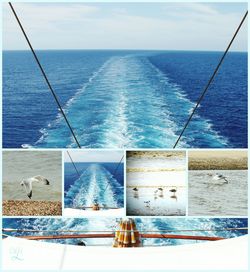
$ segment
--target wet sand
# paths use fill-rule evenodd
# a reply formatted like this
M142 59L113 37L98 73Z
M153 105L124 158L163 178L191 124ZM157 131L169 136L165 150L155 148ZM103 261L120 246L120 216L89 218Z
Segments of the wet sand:
M62 205L60 201L28 201L10 200L7 200L3 201L3 215L10 216L51 216L62 215Z
M140 168L127 168L127 170L125 171L130 172L164 172L179 171L185 171L185 168L175 169L177 168L156 168L152 169Z
M245 151L189 151L189 170L247 170L248 168L247 156L247 152Z
M161 158L178 157L185 157L185 152L183 151L127 151L127 152L126 156L128 157L145 158Z

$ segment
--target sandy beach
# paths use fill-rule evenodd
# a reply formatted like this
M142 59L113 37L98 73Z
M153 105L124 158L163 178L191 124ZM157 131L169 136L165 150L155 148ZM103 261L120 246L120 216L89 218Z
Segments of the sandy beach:
M186 180L185 175L186 171L186 159L185 152L161 151L132 151L126 161L127 181L127 211L127 216L138 216L181 216L185 215L186 207Z
M127 151L127 159L128 157L145 158L161 158L178 157L185 157L185 152L181 151Z
M178 169L172 168L157 168L153 169L137 168L127 168L127 170L125 171L130 172L164 172L179 171L185 171L185 168Z
M51 216L61 215L62 213L62 205L60 201L28 201L10 200L6 200L4 201L3 202L3 215L8 216L48 216L53 215Z
M244 170L248 169L247 163L248 164L247 152L245 151L189 151L189 170Z

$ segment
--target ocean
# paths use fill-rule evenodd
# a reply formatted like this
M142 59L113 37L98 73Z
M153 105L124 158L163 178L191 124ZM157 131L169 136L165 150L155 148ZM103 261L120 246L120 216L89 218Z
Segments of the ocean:
M248 216L248 170L196 170L194 171L189 171L189 203L188 214L197 216L201 215L210 216ZM210 173L214 174L219 173L226 177L229 183L223 184L211 184L211 178L206 174Z
M190 219L184 218L163 218L165 219L154 218L156 219L148 218L141 219L135 218L137 228L140 232L147 231L178 230L182 230L181 232L176 232L176 234L219 236L227 238L236 237L242 235L247 234L247 230L238 230L226 231L225 228L234 228L247 227L247 219L239 218L194 218ZM50 230L49 235L58 234L55 230L88 231L115 231L118 223L120 219L110 218L89 218L91 219L81 218L76 219L74 218L61 219L49 218L24 219L18 218L3 218L3 228L42 230L35 235L47 235L49 234L43 231ZM142 242L144 246L169 246L202 242L202 241L163 239L143 239ZM83 239L87 246L103 245L108 246L112 246L113 238L92 238L90 239ZM79 239L69 239L65 240L50 240L46 242L75 244L80 241ZM24 232L20 231L20 232L9 234L14 236L29 235L34 235L34 233ZM203 231L201 230L215 229L218 231ZM196 230L192 232L185 232L184 230ZM71 232L72 235L75 232Z
M27 178L32 177L37 175L41 175L48 179L51 184L47 186L42 184L32 184L32 188L33 192L32 196L32 200L62 201L62 172L61 168L62 163L61 152L51 151L3 151L3 178L2 182L3 190L3 200L29 200L29 199L25 190L20 184L21 180Z
M172 148L204 86L211 75L222 53L218 52L174 51L76 50L60 51L36 51L52 85L55 90L82 147L89 148ZM64 147L76 147L76 146L51 94L46 85L38 69L30 51L3 51L3 147L8 148L32 147L39 148ZM230 52L227 57L206 96L177 147L202 148L243 148L247 147L247 53Z
M75 208L83 206L91 207L95 199L101 206L104 204L109 207L123 208L124 203L123 182L123 164L113 163L75 163L76 166L81 176L80 179L77 174L72 164L70 163L65 163L64 194L64 206L67 208ZM115 173L115 176L112 175Z

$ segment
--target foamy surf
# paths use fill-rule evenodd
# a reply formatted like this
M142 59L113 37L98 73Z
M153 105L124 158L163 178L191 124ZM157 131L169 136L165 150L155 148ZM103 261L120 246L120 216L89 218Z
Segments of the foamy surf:
M104 204L109 207L120 207L119 200L123 199L123 188L106 168L100 165L96 164L91 164L81 175L81 177L74 182L66 193L64 199L66 208L67 207L75 208L85 206L89 207L93 205L93 201L96 199L100 205Z
M72 126L82 147L91 148L134 148L138 147L143 148L153 147L158 148L172 148L194 105L187 97L177 84L170 83L167 77L157 68L148 61L146 57L129 55L124 57L112 57L94 74L82 90L76 93L76 95L67 102L64 108ZM190 125L180 143L178 147L191 147L195 145L203 145L220 147L226 144L226 140L213 130L211 122L197 115L193 119ZM75 147L74 142L61 116L49 124L51 124L39 139L36 143L36 147Z
M142 218L144 219L135 218L138 230L143 233L143 231L153 231L151 232L169 230L182 230L181 234L186 235L184 234L190 235L190 232L186 232L183 230L194 230L191 234L196 235L219 236L227 238L236 237L245 233L246 232L233 231L229 232L222 229L227 228L235 228L245 226L247 226L247 219L229 218L220 219L214 218L194 218L190 219L180 218L153 218ZM21 219L9 219L5 218L3 221L3 227L6 228L30 229L39 230L38 235L47 235L47 230L52 231L50 234L58 234L57 230L69 230L79 234L79 231L116 231L118 221L121 219L117 218L68 218L61 219L49 218L43 218L29 219L25 218ZM183 244L198 243L203 241L178 240L174 239L144 239L142 243L146 246L160 246L167 245L167 246ZM110 246L112 245L113 240L108 238L104 240L97 238L92 238L90 239L84 239L87 245L101 245L99 244ZM77 244L79 239L61 239L57 240L49 240L48 242L56 243ZM18 232L17 236L28 235L24 232ZM219 231L202 231L212 229Z

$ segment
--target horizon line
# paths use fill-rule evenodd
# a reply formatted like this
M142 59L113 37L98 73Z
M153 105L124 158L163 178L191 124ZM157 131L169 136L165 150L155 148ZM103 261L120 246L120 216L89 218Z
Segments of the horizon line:
M75 161L74 163L119 163L119 161ZM69 161L64 161L64 163L68 163L72 164L72 163L69 159ZM122 164L125 162L120 162L120 164Z
M132 49L120 48L122 49L117 48L113 48L105 49L97 48L89 49L91 48L79 49L68 49L64 48L66 49L35 49L35 51L175 51L202 52L224 52L224 50L220 50L198 49L141 49ZM7 51L30 51L30 49L28 48L26 49L2 49L2 52ZM248 50L244 51L245 50L231 50L228 52L248 53Z

